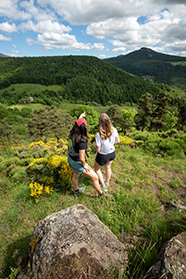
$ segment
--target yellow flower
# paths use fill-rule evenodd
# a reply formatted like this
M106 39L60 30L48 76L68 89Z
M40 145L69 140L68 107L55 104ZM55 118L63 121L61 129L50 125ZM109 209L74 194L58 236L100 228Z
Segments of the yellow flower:
M31 191L30 196L33 197L34 197L36 203L38 203L40 198L43 198L46 194L50 194L53 190L53 187L48 186L44 186L39 183L35 182L34 183L30 183L29 188L30 186Z
M47 160L46 158L36 158L38 159L33 159L33 160L29 165L29 167L33 166L35 164L39 165L40 164L45 164Z

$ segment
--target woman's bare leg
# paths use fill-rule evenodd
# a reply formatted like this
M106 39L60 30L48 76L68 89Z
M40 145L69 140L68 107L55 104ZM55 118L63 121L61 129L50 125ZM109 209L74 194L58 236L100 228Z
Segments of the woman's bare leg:
M101 167L95 160L94 165L94 169L96 173L98 176L100 182L103 188L104 187L105 187L103 176L102 172L101 171Z
M92 182L94 187L101 196L102 192L102 191L100 187L98 177L97 175L92 168L88 171L85 171L84 169L83 173L84 175L90 178L91 178Z
M112 173L111 168L112 161L110 161L105 165L106 173L106 178L105 182L108 183L109 183L111 176Z
M73 174L72 181L74 188L75 191L78 190L78 182L79 174L74 171L76 170L72 169Z

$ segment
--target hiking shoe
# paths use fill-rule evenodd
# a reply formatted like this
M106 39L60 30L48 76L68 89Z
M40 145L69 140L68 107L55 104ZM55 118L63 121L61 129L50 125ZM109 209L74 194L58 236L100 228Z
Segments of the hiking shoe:
M98 198L106 197L107 198L111 198L113 196L108 194L107 194L103 192L102 194L98 194Z
M74 189L74 195L76 195L81 192L85 190L85 187L82 187L77 190L79 191L75 191Z
M109 182L108 184L105 180L104 183L106 186L107 187L109 187Z
M100 185L100 187L102 191L107 192L108 191L107 187L104 187Z

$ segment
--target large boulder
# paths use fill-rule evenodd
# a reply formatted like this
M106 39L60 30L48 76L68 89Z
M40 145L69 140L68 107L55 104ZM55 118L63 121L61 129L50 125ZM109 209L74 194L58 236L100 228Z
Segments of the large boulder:
M33 279L42 278L66 278L70 279L81 278L81 274L86 278L97 278L101 279L114 278L109 275L114 272L121 272L126 266L128 259L125 246L117 238L98 218L95 214L82 205L78 204L63 210L52 214L35 225L34 232L31 238L27 264L27 268L20 274L18 278L35 278Z
M167 279L185 279L186 277L186 232L184 232L174 237L169 241L166 243L165 247L163 247L159 255L155 265L151 268L147 277L144 278L155 279L160 279L158 278Z

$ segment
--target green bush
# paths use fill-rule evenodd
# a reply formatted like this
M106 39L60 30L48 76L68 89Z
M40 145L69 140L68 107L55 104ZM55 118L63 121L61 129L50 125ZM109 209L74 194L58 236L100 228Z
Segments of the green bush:
M176 153L176 154L181 152L182 150L182 149L179 143L178 143L173 139L168 138L166 139L161 139L161 142L159 144L159 149L162 151L167 153L168 155L172 155Z
M78 119L81 113L86 112L86 117L85 117L87 121L89 127L90 126L94 126L98 124L99 113L89 106L85 105L79 105L75 107L71 110L69 112L72 117L76 117L76 119Z
M3 161L1 161L0 164L0 171L2 171L6 169L7 167L5 162Z
M18 181L22 181L28 177L25 167L22 167L19 166L15 167L15 168L11 170L10 175L12 176L12 180L15 182Z
M135 133L132 135L132 138L135 140L146 141L148 138L150 134L150 133L146 131L142 132L143 131L139 131Z
M178 130L173 129L168 132L165 132L160 133L158 132L145 132L147 131L141 132L137 132L132 135L132 139L143 141L141 145L141 146L144 150L154 153L152 154L173 155L181 156L185 154L186 154L186 135L181 132L176 131Z

